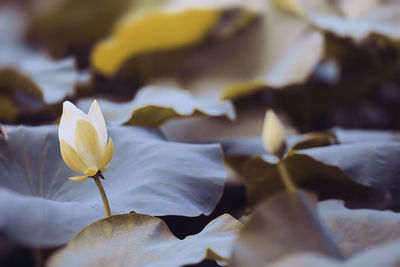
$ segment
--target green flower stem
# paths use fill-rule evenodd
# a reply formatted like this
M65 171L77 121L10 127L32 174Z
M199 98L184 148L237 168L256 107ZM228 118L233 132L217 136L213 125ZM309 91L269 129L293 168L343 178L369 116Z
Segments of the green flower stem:
M103 204L105 209L106 217L110 217L111 215L109 203L105 192L103 187L99 178L99 175L94 175L93 178L98 188L100 194L102 198Z
M278 171L280 175L285 187L289 194L290 193L295 193L296 191L296 187L292 180L288 171L283 161L281 159L277 165Z

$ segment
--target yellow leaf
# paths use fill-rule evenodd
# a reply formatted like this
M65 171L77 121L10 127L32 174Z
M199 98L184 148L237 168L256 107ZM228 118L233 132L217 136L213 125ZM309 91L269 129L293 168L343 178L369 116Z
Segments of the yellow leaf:
M222 9L191 9L183 12L164 12L158 11L139 18L135 17L123 20L117 25L113 35L109 38L99 43L95 48L91 58L93 66L100 72L105 75L113 75L121 66L128 59L133 56L156 50L160 51L174 49L193 45L203 40L218 21L222 13Z
M224 90L221 96L221 99L230 100L232 100L244 97L249 96L259 91L264 87L265 87L265 83L261 81L248 81L250 82L246 82L234 84Z

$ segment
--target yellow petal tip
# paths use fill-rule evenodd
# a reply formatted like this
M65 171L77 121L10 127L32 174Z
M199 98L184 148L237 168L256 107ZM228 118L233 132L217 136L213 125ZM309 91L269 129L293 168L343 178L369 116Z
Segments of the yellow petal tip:
M81 176L69 177L68 179L72 181L81 182L82 182L88 179L88 176L84 175L86 176Z

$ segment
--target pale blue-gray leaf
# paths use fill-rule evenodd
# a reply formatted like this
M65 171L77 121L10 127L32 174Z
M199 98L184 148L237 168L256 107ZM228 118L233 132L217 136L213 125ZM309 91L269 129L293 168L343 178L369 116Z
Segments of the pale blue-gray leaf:
M69 181L67 177L79 175L70 171L61 158L57 133L57 126L25 127L17 127L7 126L5 136L0 141L0 215L1 229L10 239L26 245L37 246L54 246L63 244L86 225L105 216L101 199L94 182L90 179L80 183ZM141 128L120 126L109 128L109 134L114 141L115 151L109 168L105 174L104 187L109 199L112 214L125 213L132 211L158 216L169 215L197 216L201 214L209 214L215 207L221 195L226 175L220 145L198 145L167 142L158 131Z
M338 166L348 177L357 182L371 187L381 194L384 198L392 202L396 207L400 207L400 180L397 178L400 177L400 169L397 167L400 160L400 142L392 141L373 141L365 142L336 145L307 149L298 151L298 153L308 155L317 160L329 165Z
M148 86L139 91L133 100L125 103L117 103L101 99L97 99L102 108L105 118L110 123L131 125L146 126L158 126L169 120L176 118L182 118L200 115L215 117L225 116L231 120L236 118L234 107L230 101L213 98L196 97L187 91L158 86ZM82 99L76 104L82 109L88 110L93 99Z

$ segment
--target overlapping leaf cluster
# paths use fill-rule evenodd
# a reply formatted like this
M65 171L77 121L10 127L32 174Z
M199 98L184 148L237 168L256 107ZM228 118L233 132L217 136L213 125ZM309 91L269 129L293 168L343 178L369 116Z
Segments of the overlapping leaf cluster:
M400 168L400 133L393 131L400 128L400 83L399 79L400 5L396 0L322 0L200 0L56 0L0 0L0 194L0 265L44 263L48 266L181 266L185 265L274 266L399 266L400 258L395 252L400 249ZM57 128L63 100L69 100L86 111L93 98L98 99L115 145L115 152L104 182L113 216L104 219L101 201L92 182L72 183L66 178L73 175L60 157ZM276 109L289 133L282 160L298 188L295 192L286 192L277 167L278 159L265 151L260 137L265 111L270 108ZM334 126L349 128L383 128L392 130L345 130Z

